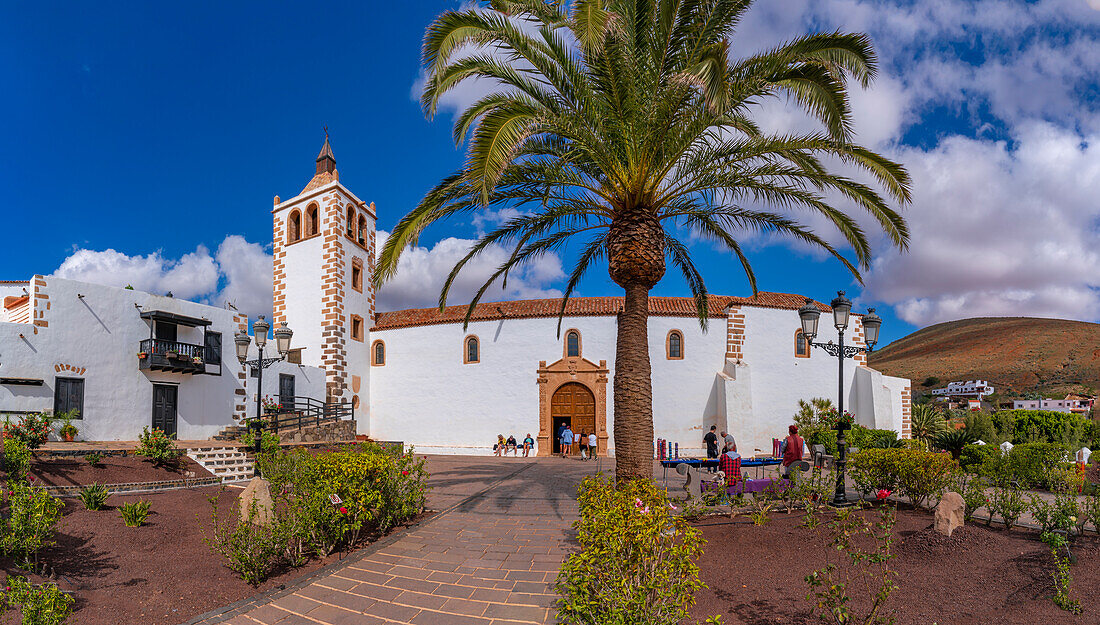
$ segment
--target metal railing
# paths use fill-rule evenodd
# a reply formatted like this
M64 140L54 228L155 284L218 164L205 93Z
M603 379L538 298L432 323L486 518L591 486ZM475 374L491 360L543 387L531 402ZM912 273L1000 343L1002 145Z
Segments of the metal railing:
M158 339L145 339L140 342L140 351L144 352L150 355L166 356L170 353L175 353L181 358L190 360L196 357L198 357L205 362L209 360L207 352L210 351L206 346Z
M354 419L354 408L351 402L325 402L309 397L293 397L289 401L281 402L281 411L266 414L261 419L267 428L276 432L284 429L293 428L299 429L341 419ZM254 421L256 416L246 417L246 421Z

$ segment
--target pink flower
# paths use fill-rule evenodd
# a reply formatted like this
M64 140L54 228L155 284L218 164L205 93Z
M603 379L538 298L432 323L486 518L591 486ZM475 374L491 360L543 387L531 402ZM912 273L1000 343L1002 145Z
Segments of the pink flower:
M648 514L649 512L649 508L650 507L646 506L642 509L642 513L644 514Z
M636 498L634 504L636 508L641 508L643 505L642 501L638 498Z
M891 495L891 491L887 489L880 489L877 493L878 499L883 500L887 498Z
M347 514L348 512L346 507L340 507L338 511L342 514Z
M668 504L670 509L675 510L673 511L678 510L678 508L670 502Z

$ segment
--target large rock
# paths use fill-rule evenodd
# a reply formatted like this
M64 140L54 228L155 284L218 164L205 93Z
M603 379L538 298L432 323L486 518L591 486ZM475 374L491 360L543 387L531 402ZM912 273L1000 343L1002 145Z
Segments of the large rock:
M936 531L946 536L950 537L954 530L964 525L965 504L961 495L954 492L947 492L942 498L935 509L934 520L934 526Z
M240 520L248 520L253 508L255 502L255 512L251 522L261 526L270 526L274 519L274 509L268 481L262 478L256 477L251 480L239 498Z

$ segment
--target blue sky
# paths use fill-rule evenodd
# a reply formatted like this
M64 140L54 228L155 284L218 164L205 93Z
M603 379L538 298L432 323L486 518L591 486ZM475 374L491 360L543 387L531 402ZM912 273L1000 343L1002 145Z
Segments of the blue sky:
M269 303L271 196L292 197L307 183L327 124L343 183L378 209L380 230L386 230L462 158L450 137L451 108L429 123L415 100L421 35L433 16L457 2L405 3L255 3L120 4L20 3L0 7L0 74L7 88L0 108L5 140L0 146L0 179L7 225L0 280L52 273L107 283L125 283L219 304L228 299L256 314ZM884 315L884 339L891 340L929 323L969 316L1019 314L1097 320L1100 316L1100 264L1094 244L1100 211L1100 106L1100 0L1018 2L788 0L759 3L734 41L734 54L759 49L800 33L835 28L870 32L882 60L882 74L872 90L853 96L860 141L904 161L915 178L915 202L907 211L914 232L910 254L898 255L878 240L879 259L862 289L837 264L784 241L750 238L749 248L762 290L796 292L827 301L841 288ZM430 305L441 273L483 223L450 222L430 230L395 285L379 296L381 307ZM747 295L748 285L731 257L701 243L694 249L712 293ZM498 298L550 296L563 284L555 258L527 271ZM759 112L765 125L782 130L804 128L809 121L778 103ZM618 293L601 269L582 286L581 296ZM671 270L654 294L686 295L682 281Z

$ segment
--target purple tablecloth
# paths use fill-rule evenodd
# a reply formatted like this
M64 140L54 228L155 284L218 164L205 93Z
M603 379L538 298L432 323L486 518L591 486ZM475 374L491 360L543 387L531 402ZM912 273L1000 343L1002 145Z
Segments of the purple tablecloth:
M728 495L734 495L746 493L762 493L774 484L774 489L778 492L785 490L790 486L790 479L783 479L765 478L763 479L748 479L742 480L732 485L727 485L726 490ZM716 483L712 481L701 481L701 492L717 492L719 489Z

